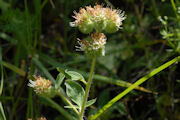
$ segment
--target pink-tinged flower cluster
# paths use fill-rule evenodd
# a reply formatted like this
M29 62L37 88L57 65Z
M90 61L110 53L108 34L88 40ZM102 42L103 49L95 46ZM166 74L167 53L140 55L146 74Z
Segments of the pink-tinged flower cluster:
M76 27L80 25L91 16L90 15L84 8L81 8L78 13L75 11L74 12L75 16L72 17L76 19L74 22L70 22L70 24L72 27Z
M105 52L104 47L105 49L104 45L106 44L106 38L104 34L102 33L94 33L90 35L90 36L83 40L77 39L79 40L78 42L80 46L76 46L77 50L80 51L86 51L84 52L91 56L104 56Z
M52 97L55 95L55 91L53 90L55 90L54 87L52 87L51 83L52 85L51 81L46 79L39 76L34 76L35 81L34 79L34 81L30 80L29 81L28 86L34 88L34 90L37 94L45 96Z
M81 32L85 33L89 33L93 31L94 28L97 31L105 31L109 33L112 33L118 31L122 24L122 21L125 19L124 12L123 12L120 10L113 9L109 7L104 7L101 5L95 5L94 7L88 6L84 7L86 8L81 8L78 13L76 12L74 12L75 16L73 16L75 19L75 21L70 23L71 26L73 27L77 27L79 28Z

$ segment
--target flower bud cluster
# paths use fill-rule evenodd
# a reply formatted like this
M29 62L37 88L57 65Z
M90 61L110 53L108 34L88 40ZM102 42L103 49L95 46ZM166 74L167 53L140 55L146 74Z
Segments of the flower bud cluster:
M123 12L119 10L114 10L108 7L104 7L101 5L95 5L94 7L88 6L84 7L86 8L81 8L79 12L74 12L75 16L73 16L76 20L74 22L70 22L70 25L73 27L78 27L81 32L87 34L92 32L94 28L97 31L101 32L104 31L108 33L113 33L119 30L120 26L122 25L122 21L125 19L124 12Z
M79 40L78 42L80 46L76 46L77 50L80 51L85 51L85 53L89 56L104 56L105 54L105 50L103 49L105 49L104 45L106 44L106 38L104 34L102 33L94 33L92 34L88 37L83 40L77 39Z
M125 19L124 12L123 12L119 10L114 10L109 7L103 7L102 5L98 5L98 4L93 7L89 6L84 7L86 8L81 8L78 13L76 12L74 12L75 16L72 16L76 19L75 20L74 22L70 22L70 26L74 27L78 27L81 32L85 34L87 34L91 33L89 37L86 38L82 40L78 39L78 42L80 46L76 46L77 50L81 51L85 51L86 55L91 57L100 56L104 56L105 54L105 50L106 38L104 34L101 32L112 33L113 33L119 30L120 27L121 29L122 21ZM96 32L97 33L92 33L94 29Z
M51 81L46 79L39 76L37 77L38 76L34 76L35 81L34 79L34 81L30 80L29 81L28 86L34 88L34 91L38 94L44 96L52 97L55 96L55 90L53 86L50 84L52 84Z

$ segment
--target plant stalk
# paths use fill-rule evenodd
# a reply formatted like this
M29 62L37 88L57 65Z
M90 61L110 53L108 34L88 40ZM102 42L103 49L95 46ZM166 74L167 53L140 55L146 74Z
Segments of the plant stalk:
M59 92L57 92L57 96L58 95L65 101L69 104L76 113L78 116L79 112L78 111L68 99Z
M85 91L85 95L83 101L82 107L79 115L79 120L83 120L84 110L85 112L85 106L89 95L89 91L91 86L93 75L95 67L96 59L96 57L94 57L92 61L91 70L90 69L90 74L86 87Z

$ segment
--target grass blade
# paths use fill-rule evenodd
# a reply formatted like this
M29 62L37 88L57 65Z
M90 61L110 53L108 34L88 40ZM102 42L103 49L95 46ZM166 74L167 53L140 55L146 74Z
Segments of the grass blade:
M5 33L0 32L0 38L1 38L13 44L17 44L17 40L11 37Z
M0 96L1 96L3 88L4 79L3 72L2 59L2 50L0 46L0 63L1 75L1 79L0 92Z
M4 61L2 61L2 65L7 68L8 68L18 74L22 76L25 76L26 74L26 72L17 67L16 66Z
M121 80L118 80L108 77L96 74L95 76L94 74L94 79L100 81L112 84L123 87L128 87L132 85L131 83ZM141 91L149 93L153 93L153 92L143 87L138 86L134 89Z
M0 119L2 120L6 120L5 114L3 108L1 101L0 104Z
M2 50L0 46L0 62L1 74L1 78L0 91L0 97L2 94L4 81L3 71L2 60ZM6 119L3 107L1 101L0 102L0 119L2 120L6 120Z
M94 115L90 116L90 120L94 120L98 117L114 104L116 102L126 95L135 88L146 81L148 79L152 77L161 71L168 67L174 63L179 61L180 60L180 56L179 56L175 58L170 61L167 62L159 67L155 69L151 72L140 79L125 90L119 94L111 100L105 105L104 105L102 109L101 109Z

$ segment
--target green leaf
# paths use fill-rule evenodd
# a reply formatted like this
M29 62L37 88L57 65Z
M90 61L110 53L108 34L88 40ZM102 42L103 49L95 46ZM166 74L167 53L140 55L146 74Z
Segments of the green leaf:
M85 107L89 107L90 106L96 102L96 99L94 99L87 101L87 102ZM72 108L72 106L63 106L66 108ZM80 107L76 105L72 105L76 108L78 108Z
M66 87L66 92L68 97L70 97L70 99L80 107L82 106L83 100L85 93L84 89L82 89L84 88L80 86L82 85L80 85L74 81L71 80L67 80L65 83Z
M59 73L56 79L56 81L55 88L58 89L59 89L65 77L65 75L61 73Z
M96 102L96 98L88 101L87 100L86 107L88 107L95 103Z
M5 10L7 10L10 6L10 4L6 2L5 2L2 0L0 0L0 9Z
M80 73L73 71L66 71L67 74L71 76L71 80L76 80L74 81L79 80L86 84L86 82L84 78Z
M71 108L73 107L71 106L64 106L64 108L72 109ZM79 106L75 105L74 106L73 104L74 108L79 109Z
M57 72L58 71L64 74L66 78L71 79L71 76L65 72L68 71L61 68L57 68Z

